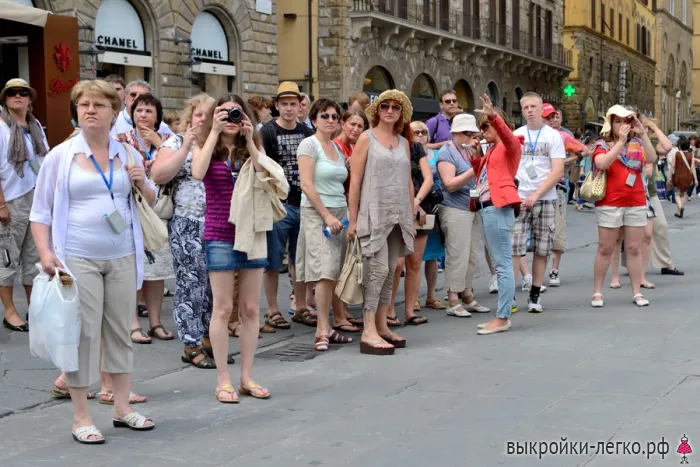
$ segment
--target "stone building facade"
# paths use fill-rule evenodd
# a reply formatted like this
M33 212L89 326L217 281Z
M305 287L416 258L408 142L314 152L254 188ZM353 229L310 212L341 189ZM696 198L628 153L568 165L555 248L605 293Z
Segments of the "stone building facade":
M474 0L457 1L403 0L319 0L319 77L321 94L344 102L351 93L363 90L373 97L389 86L405 91L414 100L414 108L421 118L437 111L440 91L455 88L463 108L470 111L480 106L478 96L488 93L496 104L518 119L520 113L519 98L524 92L537 91L547 100L558 104L561 100L561 81L569 72L569 54L561 45L563 1L537 0L533 2Z
M277 87L277 60L276 19L272 11L256 11L256 0L33 0L33 6L60 15L76 16L79 22L81 78L89 79L115 72L123 75L127 81L142 77L151 83L166 109L176 110L181 108L184 100L202 91L215 95L230 91L246 96L256 94L273 95ZM26 4L32 0L14 0Z
M655 99L655 114L661 128L668 132L685 128L683 123L689 119L691 112L693 88L691 83L693 60L692 42L693 38L693 17L688 0L681 0L677 2L669 0L657 0L656 21L656 27L658 40L655 45L657 61L656 68Z

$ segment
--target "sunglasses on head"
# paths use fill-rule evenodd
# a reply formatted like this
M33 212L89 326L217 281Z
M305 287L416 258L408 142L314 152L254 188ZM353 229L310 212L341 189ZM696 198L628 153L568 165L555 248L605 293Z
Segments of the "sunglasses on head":
M457 99L445 99L443 102L443 103L448 104L454 104L458 102Z
M428 131L426 130L418 130L414 131L414 134L418 136L426 136L428 135Z
M383 111L387 111L391 108L393 111L397 112L401 112L402 110L402 106L398 104L395 104L391 105L387 102L383 102L379 104L379 109Z
M329 119L333 121L337 121L339 120L339 116L337 113L331 114L326 113L322 113L318 115L320 119L327 120Z
M6 92L5 90L5 95L9 97L14 97L18 95L22 97L28 97L30 94L29 90L21 88L16 88L12 89L8 89Z

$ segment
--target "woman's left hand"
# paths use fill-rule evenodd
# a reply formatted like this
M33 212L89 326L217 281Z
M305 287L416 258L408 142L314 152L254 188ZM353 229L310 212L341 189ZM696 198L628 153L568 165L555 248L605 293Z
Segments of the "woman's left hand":
M643 136L646 132L644 126L640 121L640 120L635 117L632 123L632 127L635 133L639 136Z
M146 177L146 173L145 168L141 166L136 164L128 164L124 166L127 171L129 178L136 186L140 188L144 186Z
M145 142L147 142L156 147L159 147L162 143L160 136L153 130L149 128L141 128L141 135Z
M413 208L414 214L415 216L417 212L418 214L418 209L420 208L421 200L417 197L415 197L414 199Z
M241 122L241 130L246 138L246 142L248 143L252 142L253 138L254 130L252 123L248 117L245 113Z
M476 109L475 112L485 117L491 117L495 115L495 112L490 97L485 93L482 98L480 95L480 99L482 103L482 109Z
M426 213L422 208L418 207L418 223L421 227L422 226L426 224Z

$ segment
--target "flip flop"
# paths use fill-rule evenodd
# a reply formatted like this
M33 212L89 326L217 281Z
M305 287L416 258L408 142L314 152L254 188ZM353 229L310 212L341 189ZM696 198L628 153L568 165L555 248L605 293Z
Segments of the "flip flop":
M435 309L438 310L442 310L446 309L446 305L441 301L438 299L436 299L429 302L426 301L425 306L427 308Z
M367 342L363 341L360 342L360 351L362 354L375 355L394 355L395 351L395 347L393 345L390 347L378 347L379 344L386 342L382 339L379 339Z
M401 323L397 316L393 316L395 317L387 317L387 325L390 327L400 327L401 325Z
M151 344L152 340L147 338L149 338L149 337L143 330L142 328L134 328L136 329L132 329L130 333L130 337L133 343L142 344L146 345L147 344ZM136 333L140 334L141 337L149 340L135 340L133 336Z
M422 324L424 324L428 322L428 318L427 317L415 315L404 322L405 325L409 325L418 326Z
M405 348L407 343L407 339L403 338L394 332L390 332L389 334L379 336L383 339L388 343L391 344L396 348Z
M103 405L114 405L114 393L98 392L96 393L100 396L99 403ZM148 401L147 397L136 394L137 393L130 392L129 397L129 405L146 403ZM107 396L106 400L101 397L103 396ZM140 397L145 400L136 400Z
M338 326L333 326L332 329L336 331L339 331L349 333L358 333L362 331L357 327L348 322L349 323L345 323Z
M153 326L148 332L148 336L161 340L166 341L173 340L174 338L175 337L171 334L170 336L162 336L158 335L157 330L160 329L164 332L162 333L166 333L168 332L160 323L159 325Z

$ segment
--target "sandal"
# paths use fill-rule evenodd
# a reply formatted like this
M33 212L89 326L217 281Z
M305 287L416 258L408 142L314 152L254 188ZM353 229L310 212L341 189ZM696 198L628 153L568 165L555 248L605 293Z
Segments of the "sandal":
M346 319L350 324L359 328L363 327L363 323L362 319L352 316L347 316Z
M637 293L639 294L634 295L633 300L634 303L639 307L644 307L649 305L650 303L641 293Z
M236 404L240 402L238 397L232 385L231 384L227 384L219 388L218 386L215 390L215 395L218 401L222 403L231 404ZM230 399L223 399L219 396L222 393L230 394L233 397Z
M342 335L336 331L335 330L331 330L328 337L330 343L337 344L345 344L353 342L353 339L349 337Z
M352 324L348 322L337 326L333 326L332 329L338 331L340 331L348 333L359 333L360 329Z
M279 311L270 314L269 313L265 314L265 323L273 328L285 330L290 329L290 324L284 319Z
M54 383L54 388L50 391L51 395L55 398L60 399L70 398L70 390L67 386L65 379L64 379L59 376L56 381L59 381L66 386L65 390ZM91 400L96 398L96 392L88 392L87 400Z
M207 355L203 348L199 347L200 348L185 349L184 353L181 357L182 363L188 363L198 368L203 369L215 369L216 365L212 358ZM195 359L200 355L204 355L201 359L197 360Z
M162 324L154 326L148 331L148 336L161 340L166 341L173 340L174 336L165 329ZM163 331L163 336L159 335L156 331L160 329Z
M420 311L422 308L420 304L419 300L416 299L414 303L414 311Z
M621 288L621 284L619 282L617 283L611 283L609 287L612 289L619 289Z
M314 348L315 351L320 352L329 350L329 344L330 344L328 336L324 335L320 336L315 337Z
M261 333L266 333L264 334L272 333L276 333L275 329L272 327L266 324L260 324L259 331Z
M446 305L438 299L435 299L431 301L430 302L426 301L425 307L433 309L440 310L446 309Z
M202 347L204 351L211 359L214 359L213 351L212 347L208 347L204 345ZM229 354L227 360L227 364L231 365L235 363L234 354Z
M240 321L235 321L233 324L233 328L231 327L231 323L229 323L228 328L230 337L234 337L239 338L240 336L239 332L240 326L241 325Z
M379 335L382 339L391 344L396 348L405 348L407 343L407 339L403 338L394 332L390 332L389 334L383 335Z
M311 312L307 309L301 309L292 316L292 321L312 327L315 327L317 324L317 320L312 316Z
M98 392L96 394L100 396L99 403L103 405L114 405L114 393ZM142 396L132 392L130 392L129 399L129 405L145 403L149 400L146 396Z
M148 310L146 306L146 305L139 304L138 306L137 304L137 316L143 318L148 317Z
M74 440L82 444L101 444L105 443L105 438L96 427L95 425L91 425L78 428L72 431L72 435ZM97 439L89 439L91 435L99 438Z
M136 328L131 330L130 337L133 343L142 344L150 344L152 343L152 339L144 332L142 328ZM137 334L136 333L140 335L143 339L144 340L140 340L134 339L134 334Z
M390 327L397 327L401 326L401 322L396 315L393 317L387 317L387 325Z
M656 288L655 284L649 282L645 282L640 284L640 287L646 289L654 289Z
M362 341L360 343L360 351L362 354L375 355L393 355L395 352L395 348L393 345L390 347L379 347L379 345L387 342L382 339L376 339L378 340L366 341L368 342Z
M240 394L244 395L248 395L255 398L260 399L268 399L271 395L270 391L262 386L258 383L254 381L250 381L247 385L242 384L239 386L239 390Z
M146 417L136 412L132 412L124 417L118 418L113 418L113 426L116 428L121 428L119 427L128 428L138 431L147 431L155 428L155 424L154 424L152 419ZM151 422L150 426L145 423L150 421Z
M416 315L412 317L407 319L404 324L409 325L418 326L422 324L424 324L428 322L428 318L426 317Z

